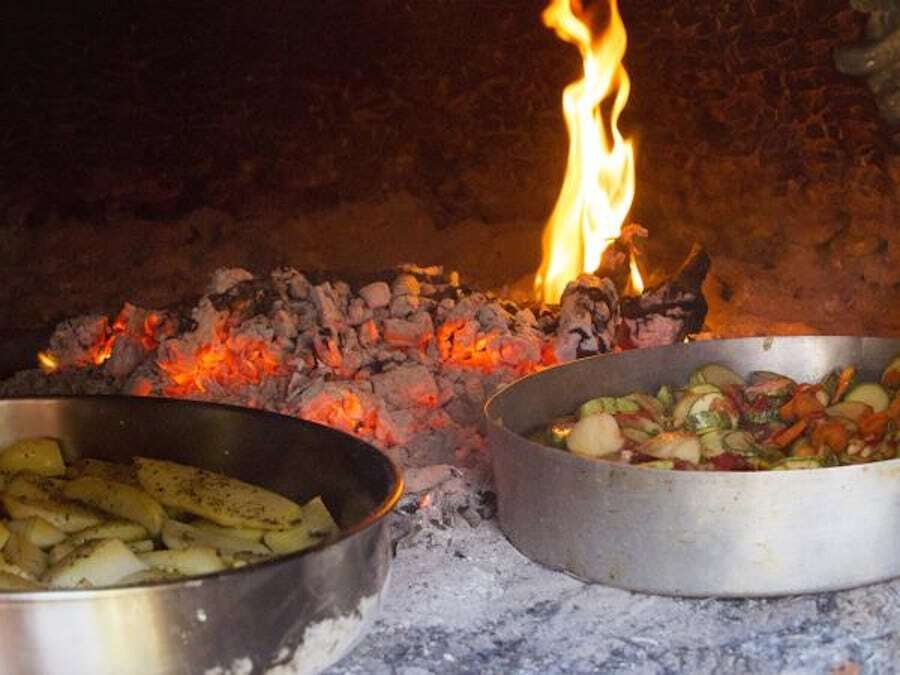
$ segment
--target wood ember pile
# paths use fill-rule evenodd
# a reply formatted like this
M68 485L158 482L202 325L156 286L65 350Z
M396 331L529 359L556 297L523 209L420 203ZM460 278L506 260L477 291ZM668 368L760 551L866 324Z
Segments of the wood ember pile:
M315 283L295 269L280 269L260 278L240 268L216 271L204 296L190 309L147 310L127 303L114 320L98 315L82 316L59 323L42 357L43 370L22 371L0 384L0 396L88 393L181 397L262 408L319 422L349 432L378 445L406 470L412 509L435 503L429 493L440 484L440 519L463 517L475 523L492 511L480 418L484 401L503 384L552 364L624 348L672 343L701 328L707 310L700 288L709 258L695 249L681 273L633 298L621 298L612 280L584 274L567 286L560 307L526 307L461 285L455 273L445 274L441 267L401 266L385 280L354 288L342 281Z

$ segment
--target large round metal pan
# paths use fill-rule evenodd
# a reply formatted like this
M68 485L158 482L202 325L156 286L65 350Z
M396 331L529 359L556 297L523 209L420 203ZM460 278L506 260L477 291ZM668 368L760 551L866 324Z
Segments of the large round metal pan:
M775 337L700 342L594 357L553 368L513 383L489 401L486 408L502 531L521 552L539 562L587 580L632 590L684 596L768 596L834 590L872 583L900 575L900 460L834 468L779 472L685 472L645 469L583 458L525 440L523 434L561 414L568 414L583 401L602 394L620 395L635 391L654 391L661 383L683 383L697 366L717 360L743 375L758 369L779 371L802 381L815 381L838 364L858 364L864 377L874 378L900 348L900 340L840 337Z
M63 673L67 675L134 674L260 673L279 664L287 664L286 672L313 673L339 660L373 622L387 578L391 558L388 515L403 489L397 469L377 450L350 436L298 419L247 409L184 401L114 397L74 397L0 400L0 444L26 436L54 436L62 441L65 452L103 459L121 459L136 455L167 459L219 471L301 501L320 494L343 528L341 537L329 545L246 568L183 581L132 587L0 594L0 659L3 674Z

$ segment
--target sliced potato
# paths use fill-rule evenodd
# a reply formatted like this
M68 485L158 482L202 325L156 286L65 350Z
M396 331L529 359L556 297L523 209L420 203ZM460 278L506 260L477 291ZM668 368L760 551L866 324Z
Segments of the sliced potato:
M55 565L73 551L84 542L76 543L70 539L64 541L51 548L48 553L48 557L50 566Z
M153 540L147 539L140 540L134 541L127 543L130 550L135 553L144 553L152 551L156 548Z
M143 526L135 522L120 520L110 520L78 532L72 535L71 539L77 546L92 540L116 538L126 543L147 538L148 530Z
M614 417L606 412L597 412L580 419L575 425L566 439L567 448L574 454L596 458L611 454L621 450L625 443L625 439Z
M43 587L37 582L7 571L0 570L0 591L30 591L41 590Z
M700 460L702 448L700 440L695 434L684 432L664 432L652 438L638 448L639 452L660 459L679 459L696 464Z
M74 479L86 476L91 476L129 485L138 486L135 467L130 464L123 464L88 458L81 458L67 465L67 477Z
M155 569L191 576L213 573L226 569L226 565L213 548L209 547L193 547L180 550L162 550L139 554L139 558L147 565Z
M179 550L199 546L215 548L219 554L250 553L266 555L270 552L268 548L259 542L201 529L173 520L167 520L162 529L162 540L169 549Z
M27 471L39 475L52 477L64 475L66 470L59 444L54 438L27 438L16 441L0 450L0 471L11 473Z
M129 575L119 580L119 585L135 585L151 583L171 581L184 578L184 575L176 572L153 568L149 568Z
M11 520L7 523L9 530L20 533L24 536L33 544L42 549L47 549L61 542L66 538L66 534L39 516L32 516L28 518Z
M24 578L31 581L36 581L36 578L31 574L17 565L14 564L6 560L4 556L0 553L0 572L11 574Z
M16 532L11 532L10 536L5 545L3 551L5 558L11 563L24 570L34 577L39 577L46 571L48 563L47 554L26 538L23 534Z
M266 531L259 528L235 528L223 527L205 519L198 519L190 523L194 527L206 531L225 535L251 541L261 541ZM183 520L176 517L175 520Z
M158 535L166 516L162 506L141 488L92 476L83 476L68 483L63 490L63 494L67 497L84 503L111 514L141 524L153 537Z
M10 535L10 531L6 524L0 521L0 551L4 547Z
M44 581L54 587L101 587L115 584L125 577L147 569L147 565L138 558L120 539L103 539L88 542L78 547L50 568L43 577Z
M18 474L8 483L4 492L13 496L40 499L56 499L61 497L61 492L66 482L58 479L44 477L25 472Z
M44 499L14 496L10 494L5 494L2 499L4 507L11 517L15 519L23 519L35 516L40 517L55 527L67 533L76 532L98 524L103 520L102 516L95 511L79 504L62 500Z
M284 529L293 525L301 516L301 507L287 498L260 487L210 471L166 461L144 458L135 458L140 483L148 493L166 506L181 509L227 527L249 527L267 530Z
M264 543L274 552L280 554L287 554L303 550L319 544L329 537L339 533L339 528L319 496L303 506L303 516L300 524L287 530L267 532L264 538Z

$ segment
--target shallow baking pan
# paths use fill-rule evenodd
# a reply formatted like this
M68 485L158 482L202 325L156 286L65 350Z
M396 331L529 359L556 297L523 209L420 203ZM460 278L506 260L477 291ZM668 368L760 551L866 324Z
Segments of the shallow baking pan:
M341 659L363 635L374 620L385 587L391 559L388 515L402 491L402 480L393 464L374 448L346 434L289 417L235 407L185 401L120 397L61 397L0 400L0 445L21 437L50 436L61 439L65 453L114 460L139 454L208 468L277 491L300 502L320 494L342 527L342 536L328 545L245 568L182 581L109 589L0 593L0 663L5 674L64 673L68 675L133 674L261 673L282 664L288 673L314 673Z
M684 383L695 368L710 361L722 362L744 376L752 370L775 370L802 381L815 381L837 365L857 364L863 378L876 379L891 357L900 352L900 339L813 336L739 339L682 344L595 357L559 366L519 380L495 395L485 407L497 491L500 528L519 550L536 561L587 580L632 590L682 596L769 596L843 589L885 580L900 574L900 460L824 469L777 472L698 472L655 470L583 458L526 440L524 434L596 396L655 390L661 383Z

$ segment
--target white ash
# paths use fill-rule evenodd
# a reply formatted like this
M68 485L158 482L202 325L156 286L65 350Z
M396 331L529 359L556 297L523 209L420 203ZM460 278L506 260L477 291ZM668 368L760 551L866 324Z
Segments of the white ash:
M92 314L59 324L47 349L60 366L53 374L22 371L0 385L0 395L108 393L182 397L256 407L313 420L350 432L383 448L404 467L420 472L407 486L418 494L436 491L458 518L460 509L470 521L478 517L478 492L489 489L489 469L479 425L484 401L502 385L552 363L616 349L615 338L620 318L618 293L610 280L584 274L567 286L560 308L525 307L459 286L458 274L404 264L389 278L354 289L344 281L314 283L299 271L285 267L261 278L239 268L217 270L204 296L187 312L153 311L127 304L116 319ZM443 480L447 470L433 467L456 467L452 479ZM677 325L666 336L678 337ZM202 380L194 380L197 372L207 373Z

